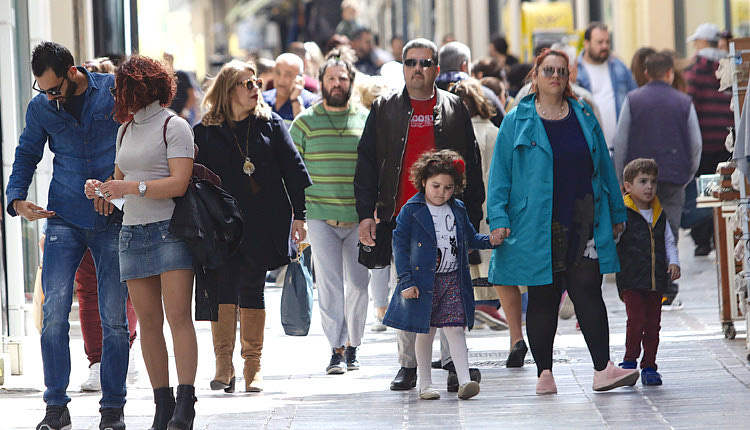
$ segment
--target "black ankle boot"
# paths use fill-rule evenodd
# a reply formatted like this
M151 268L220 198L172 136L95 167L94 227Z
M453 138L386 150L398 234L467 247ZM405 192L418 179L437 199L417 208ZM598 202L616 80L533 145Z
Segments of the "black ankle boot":
M193 385L178 385L177 390L176 402L173 416L169 422L167 428L169 430L192 430L195 414L194 403L198 400L195 396L195 389Z
M154 401L156 405L154 420L152 426L149 430L167 430L167 425L173 414L175 407L175 400L172 387L162 387L160 388L154 389Z

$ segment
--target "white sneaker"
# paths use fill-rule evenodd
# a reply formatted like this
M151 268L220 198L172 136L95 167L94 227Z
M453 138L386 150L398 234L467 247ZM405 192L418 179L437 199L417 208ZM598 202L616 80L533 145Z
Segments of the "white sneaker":
M661 308L663 312L674 311L678 311L683 309L683 305L680 299L678 298L674 298L676 299L673 299L672 303L668 305L662 305L662 308Z
M88 391L92 392L101 391L100 372L100 367L101 363L98 362L93 364L89 368L89 375L87 379L81 384L81 391Z
M371 331L376 332L382 332L387 330L387 328L382 322L382 318L376 317L376 321L372 324L371 329Z
M127 375L127 384L133 385L137 383L139 376L139 372L136 365L135 360L135 355L133 350L131 349L129 356L129 359Z

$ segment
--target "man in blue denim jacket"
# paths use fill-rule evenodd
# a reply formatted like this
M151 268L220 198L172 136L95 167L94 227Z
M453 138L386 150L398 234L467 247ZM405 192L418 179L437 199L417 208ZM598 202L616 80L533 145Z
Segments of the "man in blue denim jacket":
M587 90L591 91L600 112L601 126L611 157L613 153L613 142L617 121L624 101L628 92L638 87L630 71L622 61L612 56L610 50L610 36L607 26L601 23L595 22L589 25L584 34L584 49L578 57L578 83Z
M12 216L20 215L28 221L48 219L43 259L42 285L45 296L41 347L46 388L43 399L47 404L45 419L37 425L36 430L54 430L71 427L70 415L66 406L70 399L66 393L70 374L69 327L68 316L71 309L74 275L87 248L91 250L96 265L99 303L103 335L103 345L101 365L101 429L125 429L123 418L129 349L129 336L126 315L127 286L119 280L118 236L121 224L121 212L114 212L111 206L102 199L95 199L94 207L84 194L84 185L87 178L108 179L114 171L115 141L119 124L112 119L114 101L109 89L115 85L113 75L90 73L81 67L75 67L73 57L67 48L52 42L41 42L32 51L32 70L35 77L34 89L40 93L28 105L25 126L16 149L13 167L6 191L8 213ZM54 168L46 210L27 200L28 189L47 142L54 155Z

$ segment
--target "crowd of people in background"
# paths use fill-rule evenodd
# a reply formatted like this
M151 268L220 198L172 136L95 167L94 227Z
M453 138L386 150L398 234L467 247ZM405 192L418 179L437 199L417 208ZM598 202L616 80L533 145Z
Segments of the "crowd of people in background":
M67 319L76 280L90 376L80 388L102 392L100 429L123 429L127 374L135 378L130 350L139 323L141 347L156 405L153 429L193 428L197 345L190 309L194 263L186 243L170 231L175 198L186 193L194 163L210 169L237 203L245 223L241 247L217 269L204 275L211 288L210 304L195 319L210 319L216 370L210 389L234 392L237 378L232 361L239 326L245 392L264 390L261 366L265 320L264 286L276 269L288 264L309 232L322 325L332 354L324 370L331 375L356 371L372 295L375 331L397 330L399 369L390 390L418 389L421 400L441 397L430 377L430 367L449 371L447 390L466 400L480 393L481 372L469 367L464 329L510 330L506 367L521 367L530 348L537 368L536 394L555 394L552 353L558 319L575 315L593 360L595 392L623 386L663 384L656 362L661 310L678 309L679 228L691 229L696 256L705 256L713 249L711 218L696 208L695 175L710 173L731 156L723 145L733 114L714 74L732 36L709 23L700 25L689 39L697 53L689 61L643 46L628 63L612 54L608 26L594 22L585 29L581 51L564 41L536 47L534 59L526 64L510 53L504 36L492 36L489 55L473 57L469 46L447 35L440 47L428 39L393 36L387 50L380 47L376 35L358 21L356 2L343 1L341 22L323 49L313 42L293 42L275 59L252 56L227 62L201 86L192 73L174 70L174 55L165 52L161 61L136 55L124 60L98 58L76 67L67 48L48 41L35 46L31 64L38 96L31 100L6 194L9 215L46 221L42 283L45 296L42 337L47 413L37 430L70 428L67 391L71 366ZM611 359L607 310L600 290L604 273L617 273L617 286L628 313L626 353L618 367ZM29 185L46 143L55 154L55 167L47 209L26 200ZM393 234L393 265L371 271L358 262L359 246L373 247ZM167 349L162 331L165 316L173 335L178 381L176 397L169 381ZM432 339L440 332L440 359L431 363Z

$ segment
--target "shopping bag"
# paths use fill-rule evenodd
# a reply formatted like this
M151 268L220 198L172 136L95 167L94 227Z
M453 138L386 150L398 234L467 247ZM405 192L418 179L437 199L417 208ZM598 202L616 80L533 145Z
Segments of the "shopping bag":
M313 282L310 268L311 250L309 245L302 243L297 258L288 264L283 284L281 302L281 320L283 328L286 334L292 336L306 336L309 330L313 305Z

